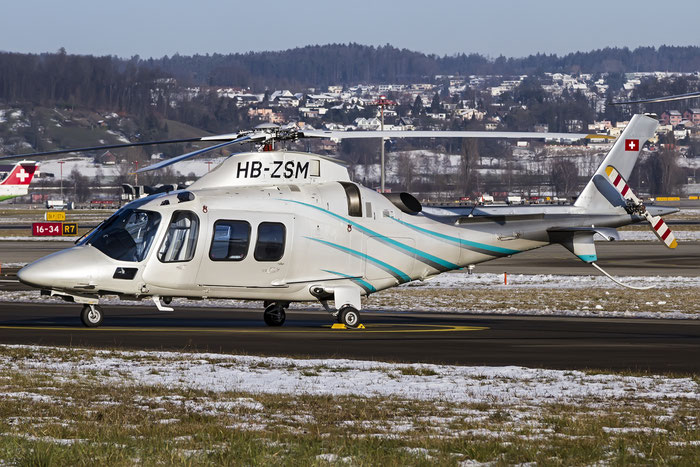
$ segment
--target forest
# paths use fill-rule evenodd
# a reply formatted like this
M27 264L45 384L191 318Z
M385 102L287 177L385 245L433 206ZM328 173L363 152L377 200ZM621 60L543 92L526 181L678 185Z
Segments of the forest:
M331 85L432 82L436 75L535 75L548 72L587 73L618 73L662 70L684 72L700 70L700 46L670 47L611 48L567 54L563 56L539 54L521 58L498 57L494 59L477 54L462 54L442 57L396 48L389 45L377 47L354 44L330 44L304 47L275 52L182 56L142 59L137 56L126 59L110 56L103 57L70 55L63 48L55 53L31 54L0 52L0 100L7 102L27 101L42 105L57 103L84 107L109 109L138 113L147 107L152 83L159 81L167 85L167 78L176 78L180 85L204 85L249 87L254 91L285 88L303 89Z

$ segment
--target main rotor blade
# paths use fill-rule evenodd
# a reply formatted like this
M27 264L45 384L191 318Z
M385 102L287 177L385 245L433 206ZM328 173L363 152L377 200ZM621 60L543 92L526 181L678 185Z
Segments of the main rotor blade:
M151 165L140 169L134 173L138 173L155 170L163 168L179 162L199 155L207 152L228 146L234 144L246 142L251 139L251 136L244 136L230 141L198 150L175 157Z
M674 101L696 98L700 98L700 92L693 92L689 93L655 98L642 99L631 101L608 102L609 105L626 105L630 104L653 103L658 103Z
M490 138L513 139L568 139L573 140L599 138L606 139L615 139L612 136L582 133L553 133L486 131L410 131L392 130L382 131L378 130L364 131L336 131L311 130L301 132L302 137L341 139L380 138Z
M188 138L184 139L168 140L131 143L124 143L109 145L87 147L49 151L33 153L0 156L0 160L31 157L39 157L76 152L83 152L97 150L101 150L131 147L166 144L172 144L181 143L202 141L203 138Z

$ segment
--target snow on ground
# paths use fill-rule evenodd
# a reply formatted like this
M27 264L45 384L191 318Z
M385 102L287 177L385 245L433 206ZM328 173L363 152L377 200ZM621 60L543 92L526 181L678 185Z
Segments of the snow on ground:
M57 160L50 160L42 161L40 167L41 174L52 173L57 181L62 173L64 181L69 177L71 173L75 170L85 177L93 178L99 174L102 177L115 177L119 176L119 168L115 165L108 165L96 164L93 158L79 157L68 157L60 160L66 161L61 171L61 167Z
M236 391L269 394L349 396L360 394L366 397L374 396L414 400L446 401L459 403L520 404L538 405L575 402L584 400L603 401L630 399L675 400L682 399L700 401L700 384L691 378L670 378L659 376L627 376L608 374L588 374L580 371L537 369L519 367L459 366L424 364L399 364L341 359L299 359L276 357L239 356L220 354L141 351L94 351L26 346L4 346L10 348L38 349L30 358L20 359L10 354L0 356L1 367L21 372L32 371L62 375L66 378L73 378L77 375L101 374L105 383L187 388L216 392Z
M122 143L130 143L132 142L123 136L123 135L111 130L108 130L105 132L116 137L117 140Z
M620 239L623 241L656 241L658 240L656 236L652 231L648 230L649 231L620 231ZM677 231L672 229L675 236L678 242L689 241L695 241L700 240L700 230L696 231ZM596 238L600 238L598 235Z
M0 224L13 224L26 223L28 219L16 217L6 217L2 216L4 217L0 217Z
M82 175L93 178L98 174L103 177L117 177L120 173L120 167L117 165L108 165L96 164L93 158L79 157L71 157L67 159L60 159L66 161L63 167L63 176L65 180L74 169L79 171ZM227 158L225 157L207 158L201 157L200 158L181 162L174 166L175 171L186 176L191 173L195 173L195 179L205 175L210 168L206 161L211 161L211 171ZM57 180L60 176L60 166L57 160L42 161L40 168L42 173L52 173Z
M210 169L213 170L221 164L228 157L215 157L211 158L203 157L183 161L172 167L177 172L185 176L188 176L193 173L195 175L195 179L205 175ZM211 160L211 166L206 162Z
M35 241L39 242L43 241L60 242L74 242L80 237L74 236L48 237L18 236L8 236L6 237L1 237L0 240L5 241Z
M694 169L700 168L700 158L696 157L697 158L678 157L676 160L679 166Z
M691 209L683 208L677 215L676 213L677 216L690 217L696 217L700 220L700 209Z
M508 290L514 288L531 288L540 289L544 288L569 289L611 289L620 287L604 276L540 274L508 274L508 285L504 284L504 274L485 273L471 274L460 272L441 274L426 281L416 281L406 284L400 287L421 287L439 289L499 289ZM680 287L700 287L700 277L677 276L673 277L643 276L620 276L616 278L624 283L634 284L638 286L654 286L667 288Z

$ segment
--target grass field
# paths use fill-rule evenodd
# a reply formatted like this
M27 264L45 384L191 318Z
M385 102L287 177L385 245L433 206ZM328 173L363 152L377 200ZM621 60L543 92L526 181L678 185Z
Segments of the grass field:
M353 465L453 465L538 463L551 465L632 464L697 465L700 461L700 410L697 378L615 375L549 370L469 368L328 360L313 361L201 354L122 352L4 346L0 348L0 460L12 465L253 464L318 465L347 463Z

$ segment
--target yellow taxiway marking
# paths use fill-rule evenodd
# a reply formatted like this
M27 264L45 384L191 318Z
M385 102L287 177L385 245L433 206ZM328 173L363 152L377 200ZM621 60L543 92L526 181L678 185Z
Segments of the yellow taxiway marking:
M294 328L290 329L270 328L238 328L234 329L220 328L186 328L182 327L162 328L156 327L152 328L134 327L99 327L95 328L75 327L25 326L0 326L0 329L27 330L70 331L82 331L97 332L104 331L121 332L162 333L166 332L181 333L193 332L198 333L269 333L273 332L280 333L318 333L332 330L330 325L325 325L320 328L308 328L304 329ZM489 329L489 327L450 325L402 324L398 325L386 324L372 324L369 328L361 329L347 329L348 333L415 333L438 332L457 332L480 331ZM410 329L376 329L388 327L401 327ZM343 333L333 332L328 334L345 334Z

